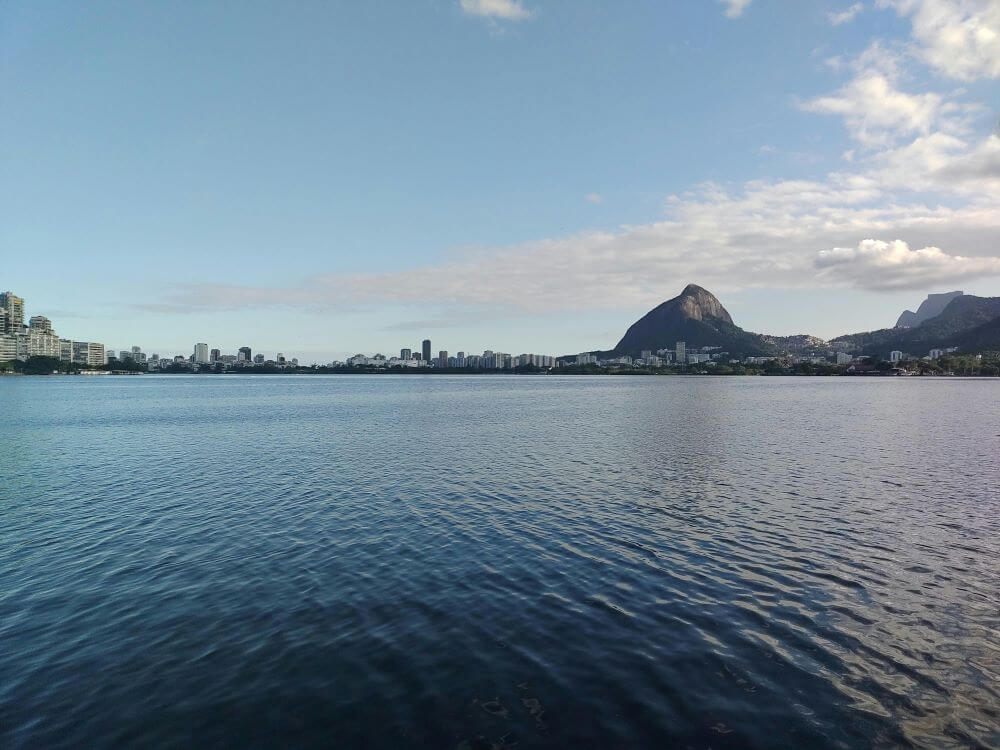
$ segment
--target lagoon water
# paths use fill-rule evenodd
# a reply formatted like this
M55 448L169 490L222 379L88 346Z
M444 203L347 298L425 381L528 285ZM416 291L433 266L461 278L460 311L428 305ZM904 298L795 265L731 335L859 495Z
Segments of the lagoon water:
M397 748L676 747L999 747L1000 728L1000 382L990 380L499 376L147 376L0 379L0 747L273 746Z

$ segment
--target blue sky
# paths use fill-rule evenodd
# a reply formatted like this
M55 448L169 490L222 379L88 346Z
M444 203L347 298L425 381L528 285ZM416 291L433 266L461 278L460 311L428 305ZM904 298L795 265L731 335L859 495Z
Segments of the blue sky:
M992 0L590 2L537 0L414 0L406 2L6 3L0 6L0 260L0 286L25 296L29 314L47 314L61 335L170 354L189 353L195 340L233 352L239 344L319 362L354 351L395 351L430 336L436 349L560 353L611 346L635 318L693 281L715 291L742 327L763 332L830 335L890 325L903 307L915 307L926 293L958 288L983 295L1000 295L1000 136L1000 4Z

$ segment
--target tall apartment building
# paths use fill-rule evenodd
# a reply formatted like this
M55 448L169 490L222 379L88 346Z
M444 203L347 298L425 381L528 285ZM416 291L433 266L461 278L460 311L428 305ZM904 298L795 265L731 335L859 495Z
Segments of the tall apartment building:
M194 362L201 364L205 364L209 363L209 351L207 343L196 343L194 347L193 358Z
M100 366L105 364L105 358L104 345L99 343L91 342L79 342L75 341L71 343L71 362L78 364L92 366Z
M237 360L239 361L252 362L252 356L251 347L246 346L238 348Z
M411 359L412 353L411 349L407 348L403 348L400 352L400 360L407 360Z
M431 343L430 339L425 339L422 343L422 356L423 360L429 364L431 361Z
M30 317L29 324L29 328L35 330L46 333L52 333L53 329L51 321L46 316L38 315Z
M687 361L686 347L686 343L683 341L677 341L675 348L675 358L678 363L683 363Z
M0 333L0 362L12 361L18 358L18 338L12 335Z
M0 308L4 309L5 313L2 332L8 334L20 332L24 325L24 300L8 291L0 294Z
M221 352L218 348L213 348L210 352L210 361L214 363L215 362L219 362L221 357Z

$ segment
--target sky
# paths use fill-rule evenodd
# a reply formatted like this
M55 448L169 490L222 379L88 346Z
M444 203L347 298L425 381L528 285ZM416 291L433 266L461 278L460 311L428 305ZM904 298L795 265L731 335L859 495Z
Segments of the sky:
M239 345L319 363L358 352L392 354L430 337L434 350L562 354L613 346L635 318L695 282L716 294L742 328L765 333L834 335L889 326L928 293L955 290L1000 296L1000 0L635 0L381 0L326 2L6 2L0 3L0 287L25 297L28 315L45 314L64 337L170 355L191 353L195 341L233 353Z

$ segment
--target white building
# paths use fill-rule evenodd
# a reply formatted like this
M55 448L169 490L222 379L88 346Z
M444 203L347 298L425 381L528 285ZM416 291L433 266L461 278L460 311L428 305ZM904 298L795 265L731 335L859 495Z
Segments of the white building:
M79 364L91 366L99 366L105 363L104 345L99 343L91 342L72 342L72 362Z
M26 351L27 357L40 356L59 358L61 354L61 339L55 333L51 332L51 328L39 327L37 328L29 328L26 337L27 342Z
M24 300L9 291L0 294L0 307L5 311L1 321L3 326L1 333L14 334L20 332L24 322Z
M209 355L209 349L207 343L196 343L194 347L192 360L196 363L201 364L206 364L210 362Z
M836 355L836 364L840 365L845 364L849 364L852 360L852 355L842 352L838 352Z
M12 361L18 358L17 337L7 334L0 334L0 362L7 361Z
M675 360L679 363L684 363L687 359L686 346L686 342L682 341L677 341L675 347Z
M46 317L41 315L31 316L29 323L29 327L47 333L52 333L53 329L51 321Z
M900 362L903 358L903 352L898 350L894 350L890 352L890 362L895 363Z

